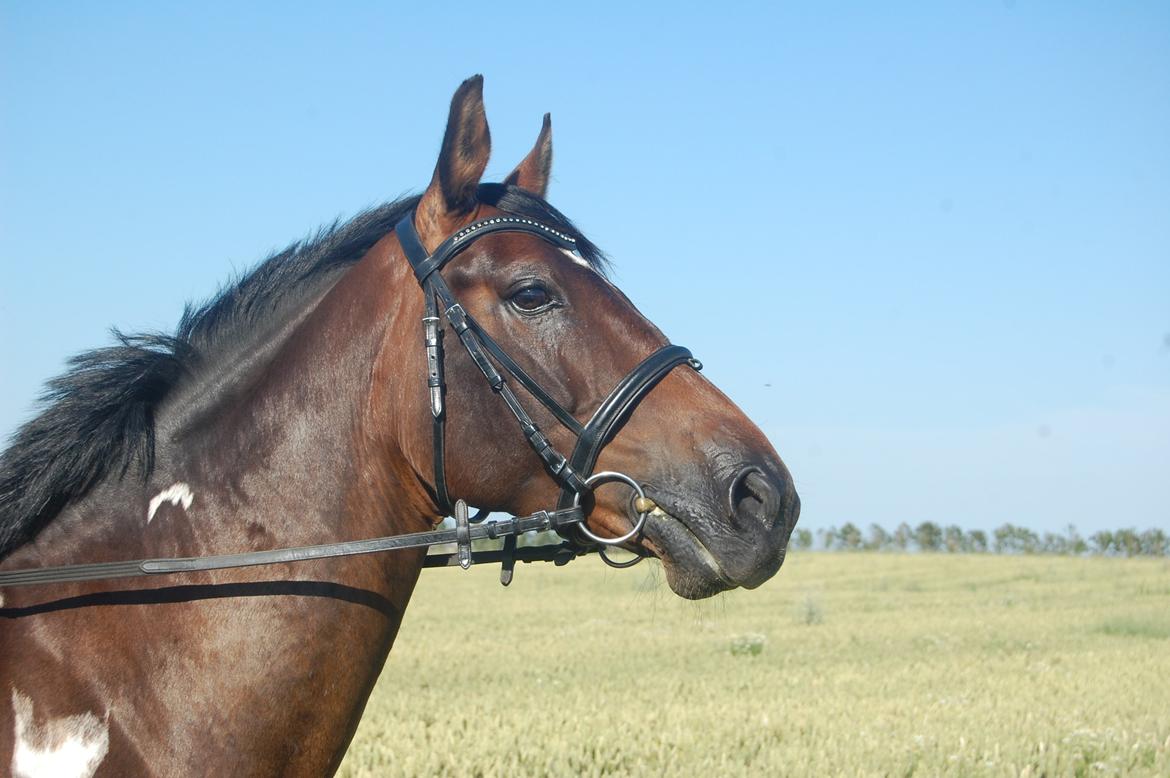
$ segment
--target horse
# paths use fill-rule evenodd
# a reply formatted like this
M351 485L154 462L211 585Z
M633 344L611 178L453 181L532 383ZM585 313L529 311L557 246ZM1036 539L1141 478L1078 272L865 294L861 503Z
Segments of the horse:
M662 561L668 586L685 599L758 586L778 572L800 508L792 477L764 434L645 318L610 280L606 256L545 199L553 158L548 114L531 150L502 183L483 183L491 145L480 75L463 82L452 99L434 175L423 193L376 207L273 255L201 307L187 307L174 335L122 335L112 345L76 356L68 372L49 382L41 412L17 431L0 459L0 571L140 558L243 553L432 530L451 510L448 493L472 505L516 515L575 505L584 532ZM424 562L425 550L414 550L118 581L80 581L0 590L0 761L16 776L322 775L336 771L390 650ZM607 416L584 469L556 453L575 448L589 417ZM642 496L633 509L628 488L585 481L594 466L626 476ZM436 365L439 341L494 344L494 349L445 349ZM504 359L526 377L511 383L496 368ZM477 229L475 240L448 250Z

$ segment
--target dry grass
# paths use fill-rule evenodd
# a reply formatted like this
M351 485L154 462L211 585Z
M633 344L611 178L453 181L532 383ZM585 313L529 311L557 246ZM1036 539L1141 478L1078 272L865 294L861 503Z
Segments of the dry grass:
M693 604L674 598L650 564L624 572L609 571L594 560L580 560L565 568L521 566L511 589L498 587L495 569L425 571L395 647L340 773L344 776L685 775L1169 775L1170 762L1170 562L1147 560L807 552L792 556L779 576L760 589Z

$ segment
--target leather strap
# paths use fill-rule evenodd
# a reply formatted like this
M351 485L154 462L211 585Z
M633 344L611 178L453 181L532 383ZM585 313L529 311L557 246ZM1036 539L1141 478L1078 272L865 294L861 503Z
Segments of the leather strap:
M516 419L525 438L562 489L559 505L563 509L572 505L574 497L588 491L585 481L595 466L601 451L639 402L674 368L685 363L697 370L702 367L684 346L667 345L650 355L621 380L584 426L534 379L461 307L438 271L479 237L498 232L519 232L533 234L561 248L575 250L575 239L549 226L521 217L499 216L473 222L445 240L428 256L409 214L394 229L427 299L427 317L424 322L434 323L436 303L492 389L499 394ZM428 385L432 393L432 412L437 407L443 411L434 415L434 489L439 510L450 512L451 506L445 478L444 436L445 410L442 406L442 367L430 365L432 353L442 360L442 347L428 331ZM497 365L520 384L578 439L570 458L560 454L526 412Z
M8 587L198 572L263 565L288 563L423 547L456 542L468 545L474 540L510 537L530 531L558 530L582 521L582 510L576 508L571 510L543 511L523 517L516 517L459 529L427 531L362 540L234 554L184 558L169 558L74 565L6 571L0 572L0 587Z
M474 222L446 240L428 257L414 226L412 214L403 218L395 227L401 246L423 288L428 308L424 324L431 319L431 306L436 300L445 307L444 315L466 350L476 364L494 392L500 395L516 419L528 444L541 459L549 473L563 489L578 493L586 489L583 479L568 465L567 458L556 449L527 413L507 382L488 356L480 336L482 329L472 327L470 318L458 303L438 270L478 237L497 232L522 232L536 235L560 247L570 249L575 247L575 240L559 231L529 219L501 216ZM445 475L445 410L433 419L434 485L437 506L441 512L450 513L451 505ZM573 418L540 389L546 399L561 411L556 416ZM523 385L539 386L525 373L523 378L516 377ZM509 358L504 365L520 368ZM429 369L428 386L436 372ZM437 374L442 381L442 369Z
M544 224L523 217L499 216L477 221L466 226L448 238L428 256L414 227L413 212L402 219L395 228L408 259L411 263L417 278L422 285L435 271L440 269L475 240L488 234L500 232L524 232L536 235L557 246L571 251L576 249L576 241L570 236ZM401 235L407 235L406 241L402 241Z
M561 424L578 436L584 432L584 428L576 418L545 391L521 366L517 364L479 324L474 318L468 315L467 320L469 325L475 332L484 347L498 363L518 381L527 391L553 414Z
M453 508L447 488L445 473L445 424L446 420L444 371L443 332L434 294L424 286L425 301L424 336L427 352L428 385L432 414L432 446L435 481L434 488L436 504L444 515L450 515Z
M680 365L687 364L697 370L701 367L688 348L676 345L666 345L647 357L624 377L601 404L585 426L569 459L570 465L578 472L586 475L591 474L602 449L610 440L618 427L630 414L637 405L667 374ZM572 504L573 494L565 490L561 495L559 507L567 507Z

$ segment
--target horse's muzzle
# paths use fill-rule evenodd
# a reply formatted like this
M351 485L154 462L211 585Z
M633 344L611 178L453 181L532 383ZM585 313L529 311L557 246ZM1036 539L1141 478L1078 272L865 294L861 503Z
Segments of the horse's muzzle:
M705 489L684 491L679 487L648 490L661 509L651 514L646 536L656 545L667 567L668 580L677 593L690 597L704 597L734 587L755 588L773 576L782 564L790 535L799 515L800 502L791 480L783 466L769 467L752 464L734 468L730 477L719 479Z

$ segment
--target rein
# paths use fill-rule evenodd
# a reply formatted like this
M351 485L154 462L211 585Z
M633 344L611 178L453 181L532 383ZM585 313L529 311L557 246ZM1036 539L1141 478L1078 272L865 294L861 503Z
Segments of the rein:
M471 223L446 239L428 255L415 228L411 212L394 229L425 295L424 333L433 434L434 468L434 498L441 512L455 516L455 529L402 534L364 540L232 554L69 565L0 572L0 587L33 585L187 573L294 562L456 543L455 554L427 554L424 567L459 565L466 569L473 563L500 562L502 585L511 583L515 561L552 561L560 566L583 554L597 552L608 565L625 568L641 560L614 562L603 550L638 536L653 505L638 482L621 472L592 473L602 449L645 396L673 369L684 364L698 371L702 366L685 347L667 344L645 358L621 379L584 426L504 351L461 306L439 271L474 241L492 232L530 233L564 250L576 251L576 240L559 230L527 218L500 215ZM508 405L526 441L562 490L556 510L487 522L485 510L469 517L465 500L450 501L445 472L445 425L446 419L442 317L446 319L492 389ZM618 481L634 490L637 519L630 531L616 538L600 537L586 527L583 501L590 499L595 485ZM577 438L569 457L560 453L527 413L496 363L522 386ZM555 531L566 541L551 546L517 547L517 535L527 532ZM473 540L504 538L504 547L497 551L473 551Z
M460 547L457 554L428 555L425 567L449 566L456 557L465 569L473 561L495 561L493 552L472 552L471 541L515 536L528 531L545 531L580 522L583 514L580 508L549 512L542 512L469 527L466 504L461 501L456 506L456 528L395 535L365 540L233 554L183 558L167 558L61 566L0 572L0 587L87 581L209 571L263 565L279 564L455 543ZM558 546L522 547L515 556L523 561L553 561L564 565L578 553ZM545 550L556 550L552 555Z

